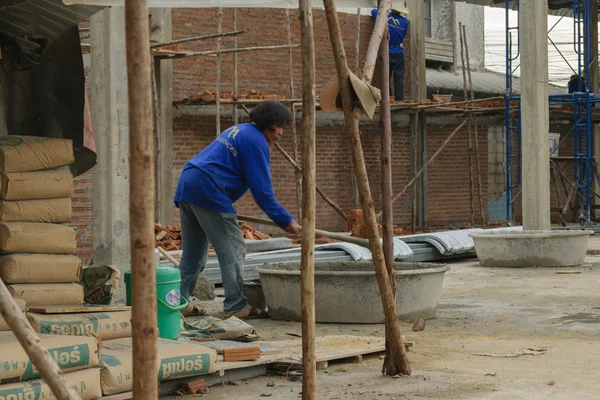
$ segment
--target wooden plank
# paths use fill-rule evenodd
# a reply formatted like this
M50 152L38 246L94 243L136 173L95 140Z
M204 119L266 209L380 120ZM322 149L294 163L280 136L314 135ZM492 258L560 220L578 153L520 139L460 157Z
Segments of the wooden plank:
M131 306L103 305L92 305L70 306L71 305L64 306L60 306L45 306L29 307L27 308L28 312L46 314L59 314L82 313L105 312L131 311Z
M128 400L133 399L133 392L129 391L131 392L127 392L114 395L106 396L100 398L97 400Z
M251 347L255 347L258 345L254 343L244 343L228 340L217 340L215 341L205 342L202 344L206 347L216 350L218 354L223 354L223 349L234 348ZM263 343L264 344L259 344L261 356L264 355L268 355L281 354L284 352L280 349L267 344Z
M253 346L249 347L227 348L223 349L223 362L249 361L254 361L260 359L260 346Z

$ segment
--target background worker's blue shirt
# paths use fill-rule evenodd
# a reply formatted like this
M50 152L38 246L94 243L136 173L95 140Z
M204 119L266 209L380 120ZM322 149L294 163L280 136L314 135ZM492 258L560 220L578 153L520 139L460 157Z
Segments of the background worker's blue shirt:
M287 227L294 217L276 200L273 191L270 168L270 154L267 140L261 131L252 123L235 125L223 132L218 138L186 164L177 185L174 201L176 205L181 201L199 207L227 213L235 213L233 204L237 201L250 189L257 204L273 221L283 228Z
M408 19L397 13L391 12L388 16L388 24L390 36L390 41L389 54L404 54L403 42L407 32L409 23ZM373 9L371 12L372 19L375 21L377 17L378 13L378 9Z

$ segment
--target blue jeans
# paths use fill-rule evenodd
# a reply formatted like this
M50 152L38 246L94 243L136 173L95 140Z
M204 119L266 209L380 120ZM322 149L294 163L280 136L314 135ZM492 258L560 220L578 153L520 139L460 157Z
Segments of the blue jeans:
M239 226L236 213L222 213L217 211L201 208L185 203L179 203L182 240L182 255L179 268L181 273L181 295L189 300L193 292L200 273L204 270L208 256L208 249L209 241L213 245L219 262L225 295L224 306L225 314L239 311L247 305L243 285L243 264L246 253L246 244Z
M400 54L389 54L390 78L393 74L394 80L394 91L390 90L390 95L393 95L396 101L404 101L404 80L405 70L404 53Z

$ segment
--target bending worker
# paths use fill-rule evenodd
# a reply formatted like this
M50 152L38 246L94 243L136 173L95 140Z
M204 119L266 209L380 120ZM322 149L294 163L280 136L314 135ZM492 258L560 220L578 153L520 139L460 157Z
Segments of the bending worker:
M408 30L409 22L405 15L409 12L408 8L404 7L400 9L393 8L388 16L389 38L389 62L390 78L393 73L394 81L394 93L390 90L390 94L394 96L395 101L404 101L404 81L405 67L403 42ZM371 13L374 22L378 15L378 9L373 9Z
M241 318L254 318L263 316L264 312L247 304L243 288L243 265L246 253L246 247L234 205L249 189L260 208L280 227L290 233L300 233L300 226L292 216L275 198L271 178L269 144L273 144L282 137L284 129L292 120L290 111L279 102L264 102L250 112L250 123L239 124L226 130L213 142L186 164L179 179L174 201L180 212L182 243L182 255L179 268L181 272L181 295L190 300L197 281L207 262L209 241L213 246L219 262L225 294L224 309L226 315ZM202 315L202 311L191 305L183 313L187 315Z

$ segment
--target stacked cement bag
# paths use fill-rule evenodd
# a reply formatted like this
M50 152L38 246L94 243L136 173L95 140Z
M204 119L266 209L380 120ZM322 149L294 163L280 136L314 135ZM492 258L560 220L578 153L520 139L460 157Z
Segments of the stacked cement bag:
M51 335L40 335L41 343L48 351L63 372L67 382L79 395L82 400L90 400L102 397L100 382L99 355L99 341L93 337L71 337ZM40 376L38 372L12 332L0 332L0 354L2 354L2 361L0 365L0 399L56 399L50 388Z
M83 303L83 288L78 284L81 271L81 260L73 255L76 249L76 233L73 228L62 224L71 222L71 196L73 192L73 180L68 168L60 168L71 164L75 159L71 140L21 136L5 136L0 139L0 276L9 287L13 297L24 300L30 306L74 305Z

